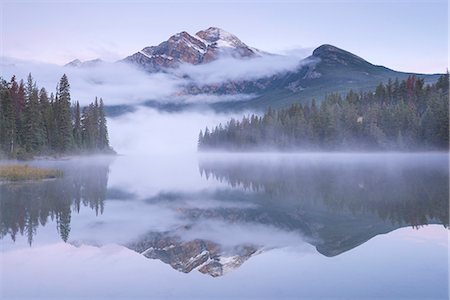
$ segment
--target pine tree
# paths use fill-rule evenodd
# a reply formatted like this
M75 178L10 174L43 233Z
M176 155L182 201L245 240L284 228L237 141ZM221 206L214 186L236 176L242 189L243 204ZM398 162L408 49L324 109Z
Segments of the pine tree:
M71 112L70 105L71 107L70 86L67 76L64 74L60 80L59 85L58 93L56 103L57 109L56 122L58 133L58 138L57 145L59 150L63 152L67 152L73 150L73 132L71 118Z
M25 97L25 111L24 126L25 130L24 135L24 145L26 150L31 153L40 151L45 142L44 137L44 133L42 125L43 124L41 112L39 104L39 97L38 90L35 83L30 73L27 79L27 83Z
M73 132L75 147L76 145L77 149L81 149L82 145L81 119L80 106L78 100L75 105L74 112L74 127Z
M109 149L109 139L107 126L107 122L104 109L104 103L102 98L100 98L100 103L98 111L99 132L99 147L98 147L100 150L104 150Z
M48 150L51 146L51 137L53 133L52 131L53 113L51 103L48 96L47 91L43 88L42 87L39 93L39 102L42 119L42 126L44 137L44 147Z
M16 135L15 139L17 142L17 149L19 145L23 144L24 140L25 131L24 124L25 99L25 92L24 83L21 79L18 85L14 75L11 80L10 87L10 92L14 108Z
M203 135L203 131L201 129L199 135L198 139L197 146L199 149L202 147L203 143L203 139L204 139Z
M17 136L16 129L15 110L13 100L10 91L6 82L2 80L0 82L0 146L2 151L10 155L14 153L16 146L16 138Z

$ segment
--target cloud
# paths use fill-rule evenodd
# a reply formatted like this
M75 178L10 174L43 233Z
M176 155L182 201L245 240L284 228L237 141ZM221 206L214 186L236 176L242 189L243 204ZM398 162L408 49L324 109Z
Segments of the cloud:
M282 55L298 57L299 59L303 59L311 55L313 51L316 48L312 47L308 47L296 46L297 47L286 48L281 50L275 53L279 53Z
M224 95L208 94L186 95L173 97L166 99L162 99L161 102L172 102L174 101L182 103L190 104L201 103L205 104L212 103L224 102L235 101L244 101L249 100L257 96L254 94L243 94L226 94Z
M250 59L239 59L231 57L224 57L207 64L197 65L191 65L185 64L180 66L174 73L191 78L196 83L200 85L213 84L230 81L251 80L266 77L285 72L294 70L301 66L311 61L302 61L296 56L268 55L263 56Z
M231 117L238 118L242 117L246 113L224 114L217 114L211 111L188 111L173 113L163 113L151 108L139 107L135 112L127 113L115 118L108 119L108 127L111 134L110 138L111 143L115 150L122 154L177 154L196 153L197 149L197 141L199 132L207 126L210 128L219 124L228 121Z
M288 231L277 228L271 225L246 222L229 222L210 219L208 220L199 220L183 233L182 238L187 241L197 239L211 240L224 246L235 246L248 244L261 245L265 248L296 246L305 245L305 237L297 231Z
M71 86L72 100L78 101L82 104L86 104L91 102L95 96L104 98L107 105L129 104L131 105L141 103L144 101L153 99L166 98L180 90L184 81L171 74L162 74L164 73L150 74L142 71L127 64L121 63L102 63L92 67L82 68L65 67L51 64L11 59L3 59L2 66L2 76L8 80L13 74L18 78L25 79L29 72L32 74L39 87L44 87L50 92L55 90L56 85L60 78L64 73L68 75Z
M265 77L293 70L311 62L307 60L300 60L298 56L265 55L260 57L249 59L238 59L230 57L223 57L208 64L196 65L183 64L179 68L166 70L166 72L154 73L148 73L129 64L104 62L93 66L79 68L73 67L65 67L52 64L1 57L2 77L8 80L14 75L20 79L25 79L30 72L36 81L39 87L44 87L50 92L55 91L56 84L64 73L68 75L71 86L72 100L78 101L83 105L90 103L96 96L102 97L107 105L134 105L149 101L168 103L182 103L186 104L197 103L208 103L249 100L257 95L253 94L239 94L219 95L209 94L187 95L186 87L194 85L200 86L212 84L216 85L232 81L251 80Z

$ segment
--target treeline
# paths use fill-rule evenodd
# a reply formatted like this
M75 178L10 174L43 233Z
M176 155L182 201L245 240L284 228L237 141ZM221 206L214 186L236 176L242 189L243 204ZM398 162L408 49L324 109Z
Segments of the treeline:
M48 94L45 88L38 88L30 73L25 84L23 80L17 82L15 76L8 82L0 78L0 157L17 158L29 158L36 155L72 154L86 152L113 152L109 144L108 132L103 100L95 98L95 101L81 110L79 102L71 102L70 85L65 74L61 77L55 93Z
M338 93L330 94L318 105L314 99L310 104L295 104L286 109L276 110L270 109L262 116L253 115L244 117L240 120L232 119L224 125L220 124L211 130L207 128L199 133L198 146L199 150L218 149L237 151L244 150L268 149L283 150L431 150L448 149L449 143L449 73L441 76L435 84L425 85L423 80L412 75L402 82L389 80L387 84L379 84L374 92L357 93L351 90L344 96Z

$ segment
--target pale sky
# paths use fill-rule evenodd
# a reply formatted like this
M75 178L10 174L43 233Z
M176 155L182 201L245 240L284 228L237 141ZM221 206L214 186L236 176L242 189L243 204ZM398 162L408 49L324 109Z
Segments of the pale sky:
M446 71L448 64L448 4L446 0L416 0L379 1L375 0L349 1L330 0L326 1L258 1L254 0L240 1L108 1L104 0L90 1L22 1L0 0L2 12L0 56L60 64L64 64L76 58L83 60L99 58L109 61L121 59L147 46L156 45L178 32L186 31L192 34L200 30L213 26L222 28L236 35L246 44L269 52L282 53L305 48L310 50L325 43L334 45L354 53L375 64L383 65L401 71L429 73Z

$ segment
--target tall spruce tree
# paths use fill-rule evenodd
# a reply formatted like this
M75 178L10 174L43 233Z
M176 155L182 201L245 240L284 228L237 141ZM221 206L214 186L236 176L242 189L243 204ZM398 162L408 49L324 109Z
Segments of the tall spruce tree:
M13 100L8 85L5 80L0 80L0 142L1 152L5 153L8 155L13 155L16 147L16 139L17 135L16 130L15 110Z
M70 85L65 73L61 78L59 84L58 93L56 103L57 110L56 121L57 128L59 133L58 135L57 146L60 151L65 152L71 151L73 148L73 133L71 117L71 108Z
M40 107L39 102L39 95L38 90L35 83L32 77L29 73L27 80L26 90L25 95L25 109L24 126L25 130L24 135L24 141L25 149L29 152L34 152L36 153L40 151L45 143L42 116Z
M48 96L47 92L45 88L41 88L40 92L39 93L39 99L40 109L42 117L42 126L44 133L44 147L48 150L50 149L51 145L51 141L53 133L53 129L55 128L52 127L53 113L51 103Z
M73 132L75 147L76 145L77 149L81 149L82 145L82 141L81 122L81 115L79 102L77 101L74 108L74 127Z
M109 149L109 140L106 117L104 109L104 103L102 98L100 98L99 111L98 111L99 131L99 147L97 147L101 150L104 150Z
M24 123L25 101L25 86L23 80L20 80L19 85L16 81L16 79L14 75L11 80L10 87L10 93L12 98L14 109L16 136L15 140L17 141L17 146L22 145L24 141L25 132Z

